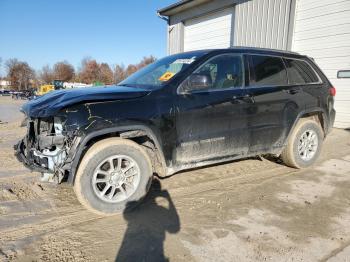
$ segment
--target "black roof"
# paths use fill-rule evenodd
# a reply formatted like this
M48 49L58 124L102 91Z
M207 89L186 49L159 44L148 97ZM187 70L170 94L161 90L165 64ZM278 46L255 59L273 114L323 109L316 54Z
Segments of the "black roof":
M196 50L199 52L203 51L201 52L212 53L210 52L224 53L230 51L236 52L239 53L249 53L264 54L284 56L297 57L305 57L304 55L298 54L300 53L284 50L272 49L266 48L250 47L236 46L238 47L234 47L223 49L212 49L200 50Z

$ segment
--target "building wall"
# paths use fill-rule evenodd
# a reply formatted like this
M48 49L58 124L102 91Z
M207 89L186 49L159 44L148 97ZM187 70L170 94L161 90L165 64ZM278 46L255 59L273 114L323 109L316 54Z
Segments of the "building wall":
M284 50L288 49L289 34L290 26L293 24L290 23L292 0L252 0L236 5L236 10L235 15L233 40L234 46L249 46L271 48Z
M11 85L10 81L2 80L0 80L0 88L5 88L10 86Z
M175 54L183 51L183 34L184 26L182 22L178 22L168 26L168 36L167 41L168 45L168 54Z
M294 0L222 0L220 1L212 1L206 4L203 4L172 16L170 18L170 23L168 27L168 53L171 54L182 52L184 51L184 28L186 21L228 8L235 10L233 16L231 38L232 38L231 45L238 46L250 46L271 48L287 50L291 48L291 36L293 23L292 23L294 12Z
M303 54L313 57L317 63L330 80L337 90L337 94L335 98L335 108L337 112L335 126L338 127L350 128L350 79L337 79L337 70L350 70L350 1L338 0L298 0L296 10L292 49Z
M198 6L177 14L169 17L168 34L167 38L168 48L168 54L173 54L185 51L184 50L184 26L185 22L191 19L199 17L203 15L206 15L216 11L231 7L232 8L237 2L244 1L248 0L220 0L218 1L211 1L207 3Z

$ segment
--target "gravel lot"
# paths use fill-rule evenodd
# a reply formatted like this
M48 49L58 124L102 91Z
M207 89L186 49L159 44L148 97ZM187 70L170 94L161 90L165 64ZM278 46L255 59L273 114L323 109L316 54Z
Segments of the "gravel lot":
M298 170L287 167L275 160L254 158L181 173L154 184L145 202L131 214L109 217L102 217L89 213L77 201L72 188L67 185L40 184L37 173L30 173L14 159L12 145L25 133L24 129L19 127L21 115L17 110L23 101L13 101L8 97L0 97L0 120L8 123L0 123L0 261L116 261L163 261L167 258L172 261L350 261L350 131L334 129L325 142L320 161L312 168Z

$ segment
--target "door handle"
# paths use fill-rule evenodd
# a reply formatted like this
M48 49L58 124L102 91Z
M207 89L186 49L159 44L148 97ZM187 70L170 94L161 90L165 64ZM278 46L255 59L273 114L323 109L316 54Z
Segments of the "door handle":
M241 102L250 103L254 103L255 101L253 97L251 96L253 95L247 94L246 95L240 96L234 96L233 95L232 100L236 101L240 103Z
M300 89L285 89L285 92L289 94L296 94L300 92Z

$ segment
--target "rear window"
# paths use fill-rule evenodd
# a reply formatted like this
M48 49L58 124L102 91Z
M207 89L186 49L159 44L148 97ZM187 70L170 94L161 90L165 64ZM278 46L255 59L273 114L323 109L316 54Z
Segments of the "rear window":
M289 83L292 84L302 84L315 83L319 82L319 79L314 71L310 66L309 64L303 61L299 60L289 59L285 59L287 68Z
M282 58L278 57L267 56L255 55L250 55L251 85L262 86L268 86L287 85L287 75L285 67Z

